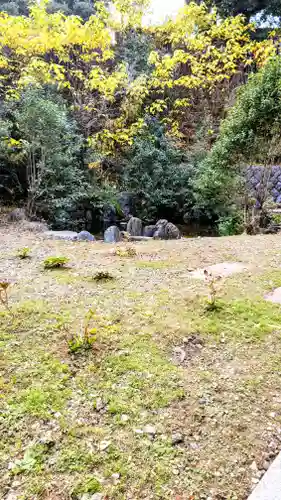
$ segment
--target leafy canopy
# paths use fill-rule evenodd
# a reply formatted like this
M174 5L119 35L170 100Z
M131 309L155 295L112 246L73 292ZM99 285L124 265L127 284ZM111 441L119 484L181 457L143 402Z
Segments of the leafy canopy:
M201 200L205 208L219 214L227 210L235 201L238 185L243 179L244 165L262 164L269 167L280 162L281 158L280 138L281 132L281 58L278 56L269 61L263 69L251 76L247 84L240 89L236 103L230 111L227 118L222 125L219 137L206 161L201 166L200 174L197 181Z
M92 147L103 157L114 155L131 145L134 139L145 127L145 116L152 115L164 125L167 133L181 141L190 136L192 126L190 122L195 96L211 96L215 89L225 87L241 69L262 64L275 50L273 41L256 42L251 39L251 28L245 24L242 17L229 18L221 22L215 12L209 12L206 6L191 3L183 8L174 21L169 20L159 27L145 28L141 26L141 18L147 5L147 1L115 0L115 9L120 16L111 15L102 3L96 3L96 13L85 22L77 16L66 16L61 13L48 13L46 3L32 5L29 17L15 17L0 13L0 95L5 98L17 98L26 86L52 84L69 97L78 120ZM147 55L147 71L131 74L127 64L116 57L115 37L130 30L140 30L149 37L153 50Z

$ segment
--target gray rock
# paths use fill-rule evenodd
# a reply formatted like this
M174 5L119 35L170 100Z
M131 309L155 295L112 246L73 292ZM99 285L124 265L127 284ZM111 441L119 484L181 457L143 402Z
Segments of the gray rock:
M47 238L50 239L54 239L65 240L74 241L77 239L78 233L73 231L46 231L42 234Z
M12 491L10 492L9 492L7 496L6 495L5 500L17 500L19 499L19 495L16 492Z
M99 411L100 411L105 408L106 404L101 398L97 398L96 403L96 410Z
M116 226L110 226L104 233L104 242L107 243L115 243L121 241L121 233L118 227Z
M164 219L160 219L156 224L156 230L154 234L154 239L166 239L164 240L173 239L180 239L181 235L179 229L172 223Z
M135 236L141 236L142 234L142 220L136 217L131 217L127 225L127 231L130 235Z
M178 228L173 223L169 222L166 226L165 230L166 230L167 239L179 239L181 238L181 234Z
M174 433L173 435L172 433L171 442L172 440L172 445L175 445L180 444L184 442L184 436L180 433Z
M167 239L166 236L166 229L165 229L168 223L168 221L164 219L160 219L156 224L156 229L154 235L154 239Z
M95 239L93 235L87 231L81 231L77 236L77 240L80 241L95 241Z
M156 230L156 225L149 225L144 227L143 236L148 237L153 237Z

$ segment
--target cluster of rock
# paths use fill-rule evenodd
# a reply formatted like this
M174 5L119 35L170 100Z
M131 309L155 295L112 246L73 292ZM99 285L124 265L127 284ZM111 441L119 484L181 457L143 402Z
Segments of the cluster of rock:
M126 239L129 240L145 240L151 238L165 240L182 238L179 229L172 223L164 219L159 220L155 225L150 225L143 227L142 221L137 217L130 217L125 227L126 231L122 231L114 224L110 225L104 232L104 243L115 243ZM61 239L73 241L84 241L95 242L95 237L90 232L85 230L78 233L73 231L47 231L46 225L44 225L44 235L49 238ZM24 209L17 209L9 214L9 221L16 222L27 220Z
M127 223L126 232L120 232L117 226L111 226L105 231L104 236L104 241L109 243L121 241L127 235L130 239L134 240L139 240L149 238L160 239L164 240L175 239L180 239L181 235L179 229L172 223L164 219L159 220L155 225L151 225L143 227L142 220L136 217L131 217Z
M159 220L155 225L145 226L144 228L141 220L136 217L131 217L127 224L126 232L121 231L115 224L107 228L104 233L104 243L115 243L126 239L139 240L151 238L167 240L170 239L179 239L181 236L179 229L173 224L164 219ZM49 231L50 235L54 233L61 233L61 237L64 239L68 239L74 241L96 241L93 235L87 231L82 231L78 233L67 231L56 232Z

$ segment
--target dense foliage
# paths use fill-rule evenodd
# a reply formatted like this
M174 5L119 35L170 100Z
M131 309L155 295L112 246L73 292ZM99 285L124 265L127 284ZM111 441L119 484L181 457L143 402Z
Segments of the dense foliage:
M181 221L184 215L192 208L194 200L190 183L192 178L193 170L192 166L186 157L180 149L176 148L172 141L166 138L163 132L163 128L156 123L148 123L146 134L135 140L132 146L128 151L120 178L121 185L124 190L133 194L136 205L136 211L142 219L152 222L162 217L176 221Z
M225 16L236 15L241 14L245 15L248 19L258 13L263 13L264 16L270 15L279 16L281 15L281 4L280 0L219 0L215 0L212 3L216 5L221 13Z
M214 143L226 109L234 99L236 88L276 53L276 37L259 42L252 38L253 27L246 24L242 16L223 18L203 4L190 3L181 10L175 18L156 26L146 26L141 22L149 0L114 0L108 9L106 3L96 1L94 15L69 16L55 10L50 3L30 4L29 16L0 13L0 96L1 100L0 187L2 196L27 199L29 214L42 214L61 227L67 224L75 207L88 206L101 209L107 192L111 200L121 190L129 191L135 196L138 213L149 221L161 215L177 219L193 217L197 210L193 200L204 193L204 178L197 175L198 166ZM198 202L199 214L209 208ZM76 13L73 2L66 13ZM201 182L199 196L196 192Z
M247 84L241 88L238 94L236 103L230 111L227 118L222 125L219 137L207 159L202 163L197 180L198 203L211 214L222 215L227 214L242 205L241 197L245 196L245 177L244 173L246 165L263 165L268 169L275 165L280 163L281 157L280 141L281 129L281 60L280 56L271 60L261 71L251 76Z
M15 197L22 193L26 193L27 203L27 209L30 216L36 213L46 217L51 222L56 220L57 225L69 224L69 215L79 203L88 196L87 173L83 161L84 138L78 134L74 121L70 118L64 102L52 93L42 89L27 88L21 95L21 99L7 104L2 108L1 130L1 155L2 171L7 171L7 162L12 173L9 180L10 184L9 189L14 192Z

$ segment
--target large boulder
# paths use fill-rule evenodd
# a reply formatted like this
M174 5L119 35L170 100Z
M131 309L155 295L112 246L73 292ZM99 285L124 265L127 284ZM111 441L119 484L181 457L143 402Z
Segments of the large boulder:
M164 240L173 239L179 239L181 238L181 234L178 228L172 223L164 219L160 219L156 224L156 229L153 237L156 239L166 239Z
M77 236L77 240L80 241L95 241L95 239L93 235L89 232L84 230L85 231L81 231Z
M141 236L142 234L142 220L136 217L131 217L127 225L127 231L130 235L135 236Z
M121 241L122 235L121 237L121 233L118 227L116 226L109 226L104 233L104 242L107 243L115 243Z
M169 221L166 227L166 231L167 239L180 239L181 237L181 235L180 231L177 226L170 222Z
M143 236L148 237L153 237L156 230L156 225L149 225L144 227Z

